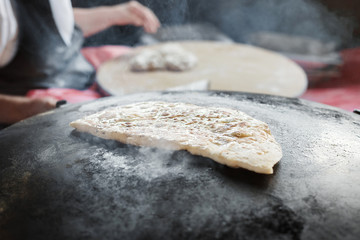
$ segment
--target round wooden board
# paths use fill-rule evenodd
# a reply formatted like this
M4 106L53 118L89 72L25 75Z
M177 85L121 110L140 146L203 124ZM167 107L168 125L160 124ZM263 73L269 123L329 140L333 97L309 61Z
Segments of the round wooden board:
M203 80L210 80L210 90L238 91L256 93L270 94L289 97L296 97L302 94L306 90L307 84L307 79L303 70L295 63L282 55L266 50L248 45L205 41L191 41L187 42L175 42L198 57L198 65L191 70L182 72L166 71L135 72L130 70L129 65L129 60L138 52L145 48L158 49L166 43L149 46L136 47L131 53L109 61L100 66L97 73L97 81L102 89L112 95L120 95L138 92L153 91L159 91Z

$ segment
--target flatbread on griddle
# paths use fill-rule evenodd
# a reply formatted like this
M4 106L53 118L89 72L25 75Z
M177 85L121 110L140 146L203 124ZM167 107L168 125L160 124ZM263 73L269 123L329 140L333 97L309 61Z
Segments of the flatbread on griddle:
M244 168L259 173L269 174L273 173L273 167L282 157L281 147L274 139L267 124L253 118L238 110L216 107L206 107L183 103L155 102L141 102L138 103L111 108L77 120L70 123L71 126L82 132L86 132L102 138L116 140L126 144L163 148L175 150L186 150L195 155L199 155L210 158L219 163L235 168Z

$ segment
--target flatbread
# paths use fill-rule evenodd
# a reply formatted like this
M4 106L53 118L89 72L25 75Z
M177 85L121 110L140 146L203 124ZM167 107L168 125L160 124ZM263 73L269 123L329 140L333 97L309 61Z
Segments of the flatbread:
M155 102L141 102L108 109L69 123L80 132L86 132L102 138L116 140L126 144L163 148L175 150L186 150L195 155L199 155L210 158L219 163L235 168L243 168L260 173L269 174L273 173L273 167L282 157L281 147L274 139L267 124L253 118L238 110L218 107L206 107L183 103Z

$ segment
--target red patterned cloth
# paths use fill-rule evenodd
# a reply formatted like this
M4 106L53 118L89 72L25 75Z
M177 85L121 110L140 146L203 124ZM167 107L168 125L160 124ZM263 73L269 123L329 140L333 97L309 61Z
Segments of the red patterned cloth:
M101 96L96 90L92 88L85 90L81 90L62 88L52 88L48 89L38 89L30 90L27 94L26 96L32 98L39 98L52 97L58 100L65 100L70 103L75 103L93 100L101 97Z
M301 98L314 101L333 106L338 107L350 111L352 111L357 108L360 108L360 48L356 48L354 49L348 49L341 52L344 63L341 69L341 73L339 77L333 79L327 80L322 81L315 84L304 93Z

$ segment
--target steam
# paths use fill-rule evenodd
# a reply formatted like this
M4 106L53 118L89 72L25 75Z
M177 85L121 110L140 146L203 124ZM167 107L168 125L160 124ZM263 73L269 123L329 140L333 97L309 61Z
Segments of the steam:
M354 22L350 19L341 18L328 10L322 5L309 0L305 1L291 0L271 0L267 1L243 1L239 3L235 1L230 1L223 5L220 5L220 10L219 14L221 17L218 26L231 36L235 41L245 42L248 35L254 32L269 31L289 34L295 36L311 37L325 42L332 41L338 44L345 40L350 40L352 36L352 31L354 28Z
M216 0L178 1L173 0L165 1L160 1L148 0L143 3L152 8L159 17L164 26L169 25L176 25L201 22L210 23L237 42L246 42L249 35L253 33L266 31L270 32L283 33L293 36L310 37L325 42L333 42L338 46L344 43L352 40L352 34L355 27L355 23L354 19L342 17L338 16L336 12L331 12L324 6L319 3L312 0L245 0L241 1L235 0L220 1Z
M241 0L228 0L224 1L214 0L168 0L164 1L152 0L139 0L139 2L153 10L160 20L163 26L199 23L208 23L213 25L236 42L246 42L249 35L253 33L262 32L271 32L287 34L293 36L310 37L325 42L333 42L339 46L343 45L352 41L352 34L355 27L356 23L354 18L342 16L336 12L332 12L320 3L313 0ZM136 42L135 38L139 37L143 33L143 29L132 26L125 26L120 32L116 29L110 28L103 37L107 42L134 45ZM91 7L103 5L113 5L120 2L114 0L102 1L91 1L73 0L74 7ZM87 40L93 43L101 44L101 38L93 37Z
M155 1L149 1L149 0L144 2L144 4L153 9L161 22L165 25L179 25L188 22L189 16L190 13L191 15L191 9L189 8L188 1L186 0L179 1L177 0Z

